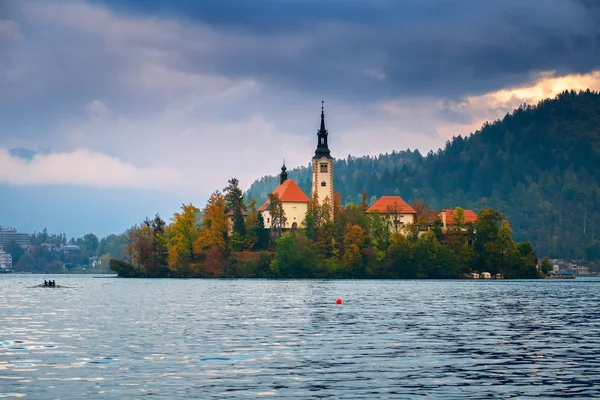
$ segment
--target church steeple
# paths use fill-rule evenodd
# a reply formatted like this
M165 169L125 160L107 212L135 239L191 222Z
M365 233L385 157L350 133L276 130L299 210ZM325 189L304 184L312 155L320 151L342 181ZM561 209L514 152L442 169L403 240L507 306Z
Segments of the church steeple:
M318 159L324 157L331 159L330 151L328 147L328 132L325 127L324 106L324 101L322 101L322 108L320 129L317 133L318 139L317 150L316 148L314 159Z
M280 179L280 184L283 184L287 179L288 178L287 169L285 165L285 160L283 160L283 164L281 168Z

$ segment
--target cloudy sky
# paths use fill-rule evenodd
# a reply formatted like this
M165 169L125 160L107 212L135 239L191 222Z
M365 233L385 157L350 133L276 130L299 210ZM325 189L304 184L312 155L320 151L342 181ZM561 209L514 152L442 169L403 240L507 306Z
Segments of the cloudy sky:
M47 229L76 236L92 231L100 235L123 232L130 225L158 212L168 218L184 202L203 206L209 193L225 186L228 178L237 177L246 189L257 177L277 173L284 156L289 167L307 165L314 151L321 103L324 99L333 156L376 154L411 148L426 151L439 148L452 136L469 134L487 120L499 118L519 104L532 103L568 88L600 88L600 4L592 0L362 0L218 0L72 1L0 0L0 225L27 231Z

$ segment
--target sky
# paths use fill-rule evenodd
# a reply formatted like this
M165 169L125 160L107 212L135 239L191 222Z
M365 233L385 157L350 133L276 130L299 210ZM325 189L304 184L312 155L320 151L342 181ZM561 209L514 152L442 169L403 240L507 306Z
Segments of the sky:
M168 220L184 202L203 207L209 194L226 186L228 178L237 177L244 190L260 176L277 174L284 158L289 168L308 164L314 152L322 99L333 157L371 155L407 149L436 150L454 136L470 134L488 120L496 120L525 102L531 104L567 89L600 89L600 3L590 0L318 0L220 0L38 1L0 0L0 225L30 232L44 229L77 237L92 231L100 236L124 231L130 226L158 213Z

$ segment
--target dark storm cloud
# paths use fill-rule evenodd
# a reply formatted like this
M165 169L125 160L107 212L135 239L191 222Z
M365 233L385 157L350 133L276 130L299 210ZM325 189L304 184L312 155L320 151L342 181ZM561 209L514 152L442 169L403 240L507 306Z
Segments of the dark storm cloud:
M266 1L221 0L198 2L194 1L109 3L116 10L147 14L167 15L207 24L216 30L252 37L254 41L233 47L234 51L214 49L210 58L203 54L181 61L181 68L209 70L233 76L253 76L282 87L291 87L318 94L337 95L346 99L385 98L420 95L454 97L483 92L528 81L533 73L554 69L561 74L589 71L600 66L600 5L592 1L532 0L483 1L479 0L397 1ZM273 37L281 37L282 41L274 44Z

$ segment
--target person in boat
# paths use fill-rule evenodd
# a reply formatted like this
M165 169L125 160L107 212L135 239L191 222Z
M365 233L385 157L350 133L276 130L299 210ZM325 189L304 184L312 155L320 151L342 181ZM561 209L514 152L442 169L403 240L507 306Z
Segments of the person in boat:
M44 286L48 286L49 285L47 281L45 279L44 284Z
M51 286L56 286L55 282L53 279Z

